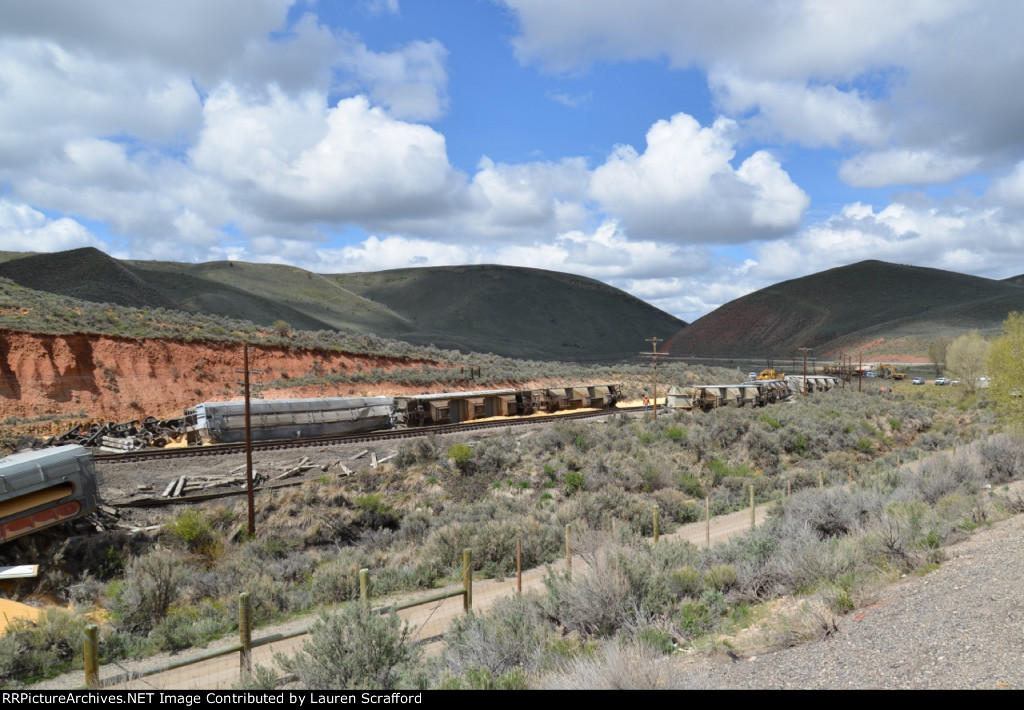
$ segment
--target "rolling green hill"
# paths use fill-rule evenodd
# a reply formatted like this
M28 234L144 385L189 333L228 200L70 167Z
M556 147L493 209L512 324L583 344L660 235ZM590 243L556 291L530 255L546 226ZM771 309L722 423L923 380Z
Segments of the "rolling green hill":
M166 298L119 261L92 247L88 247L56 253L33 254L0 262L0 277L6 277L27 288L99 303L110 303L124 306L177 308L175 301Z
M165 296L186 310L224 315L265 325L282 320L299 329L310 330L326 329L396 335L409 330L410 326L400 315L340 287L331 279L292 266L225 261L194 264L163 262L129 261L126 266Z
M668 347L674 354L695 354L711 357L749 357L795 353L798 347L813 347L819 357L865 349L891 354L924 355L930 342L941 336L954 336L976 329L986 334L996 334L1009 311L1024 310L1024 286L1010 281L998 281L935 269L893 264L877 261L865 261L773 285L726 304L698 320L671 338Z
M402 269L330 276L348 290L385 305L409 319L416 329L396 336L416 344L434 344L439 347L499 353L509 357L528 358L548 357L583 361L627 358L645 349L644 339L654 336L666 337L686 324L627 293L596 280L569 274L528 268L486 265Z
M490 352L512 358L604 361L636 356L650 336L670 338L667 347L672 354L711 357L789 356L801 347L814 348L816 358L856 352L923 357L932 341L977 329L984 334L996 334L1009 311L1024 310L1024 276L997 281L935 269L867 261L779 283L726 304L689 325L619 290L589 278L544 270L488 265L419 268L360 273L323 275L284 265L218 262L200 264L116 260L92 247L52 254L0 253L0 275L29 288L94 302L228 317L268 327L284 320L294 329L375 335L466 352Z
M145 308L159 307L248 321L267 327L283 320L295 329L369 333L423 345L527 359L605 361L629 357L644 349L644 338L655 336L665 338L687 324L622 291L591 279L549 271L499 266L443 267L342 275L321 275L286 265L215 262L201 264L116 260L97 250L88 248L53 254L17 255L0 263L0 275L29 288L89 301Z

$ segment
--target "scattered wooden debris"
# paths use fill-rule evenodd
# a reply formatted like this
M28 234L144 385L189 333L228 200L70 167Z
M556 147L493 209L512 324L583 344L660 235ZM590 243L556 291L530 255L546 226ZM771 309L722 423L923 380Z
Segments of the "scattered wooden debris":
M353 456L352 456L350 460L355 460L360 458L370 452L368 451L370 450L363 450Z
M279 480L293 476L307 471L316 467L316 465L309 463L309 457L307 456L299 460L297 464L290 466L281 467L282 473L270 480Z
M177 497L189 492L203 491L214 488L232 486L247 486L246 473L246 465L242 464L231 469L228 473L181 477L171 480L161 494L162 498ZM262 474L253 469L253 485L257 487L268 481L276 481L303 474L315 468L327 472L331 465L311 462L308 455L275 466L277 473L268 475ZM337 463L349 476L353 473L339 461ZM359 455L364 455L368 450Z
M172 491L171 492L170 497L179 497L183 491L187 481L187 477L183 476L178 478Z

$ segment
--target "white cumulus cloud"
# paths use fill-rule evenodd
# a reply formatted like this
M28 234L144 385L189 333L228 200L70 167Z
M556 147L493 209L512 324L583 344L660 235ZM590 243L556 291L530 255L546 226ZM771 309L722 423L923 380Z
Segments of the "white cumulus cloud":
M887 137L886 122L880 118L878 102L868 101L855 90L842 91L831 85L808 85L804 82L780 80L756 80L726 71L715 71L710 74L709 83L718 103L727 111L737 115L756 109L757 115L745 121L753 131L770 135L777 135L787 141L813 147L839 145L848 141L872 145L882 143Z
M275 91L268 102L252 101L230 87L221 87L205 104L206 125L191 155L195 167L229 182L241 200L266 218L336 222L360 219L380 219L412 214L429 214L444 207L459 178L448 163L444 137L429 127L396 120L360 96L341 100L332 109L326 106L321 95L310 93L296 101Z
M796 227L810 199L790 178L770 154L758 150L735 170L730 163L736 152L731 135L735 123L719 118L711 127L703 127L689 115L680 113L667 120L659 121L648 130L646 152L639 153L631 146L620 146L593 174L591 193L610 215L619 218L630 234L669 237L683 241L742 241Z
M52 252L91 246L103 249L108 248L83 225L76 221L67 217L52 219L27 205L6 200L0 200L0 243L6 251L25 251Z
M862 153L843 161L839 171L840 178L849 185L857 187L882 187L896 185L922 185L947 183L974 170L981 161L977 158L952 156L929 150L892 149L876 152Z
M864 203L853 203L844 207L839 213L790 237L767 244L757 250L755 275L769 283L869 259L931 267L995 278L1005 278L1021 272L1018 255L1024 247L1024 219L999 209L979 203L972 205L952 205L923 201L916 205L894 202L878 210Z

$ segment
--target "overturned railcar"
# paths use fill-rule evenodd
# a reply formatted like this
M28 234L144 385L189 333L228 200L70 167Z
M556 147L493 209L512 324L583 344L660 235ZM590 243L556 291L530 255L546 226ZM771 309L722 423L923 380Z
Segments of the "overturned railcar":
M673 408L709 410L721 407L763 406L783 401L791 396L792 390L786 382L781 380L759 380L738 384L716 385L698 385L676 386L670 388L666 400L669 407Z
M0 460L0 543L92 513L99 505L95 470L92 455L85 447L77 445L68 445L15 454Z
M793 375L786 378L787 382L794 393L801 393L805 391L809 393L828 391L838 386L841 381L839 377L826 375L813 375L803 376Z
M787 400L793 395L803 393L806 386L806 393L823 392L835 388L839 383L838 377L816 375L814 376L789 376L784 379L753 380L740 384L716 385L698 385L676 386L670 388L666 399L668 406L672 408L710 410L720 407L763 406Z
M357 433L387 429L393 425L393 399L389 397L356 397L352 398L326 398L259 400L250 402L250 415L252 440L300 439L325 435ZM195 420L194 427L204 442L241 442L245 440L245 406L243 401L200 403L186 413L186 418Z

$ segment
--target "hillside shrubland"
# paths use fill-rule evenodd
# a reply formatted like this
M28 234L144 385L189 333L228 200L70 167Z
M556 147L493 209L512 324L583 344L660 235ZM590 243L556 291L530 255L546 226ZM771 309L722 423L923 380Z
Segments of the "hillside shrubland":
M362 632L392 639L394 666L364 682L451 688L581 687L581 683L613 683L619 687L698 687L704 682L650 661L686 645L712 651L761 616L764 603L794 594L816 599L815 612L785 625L765 627L757 643L777 647L827 632L836 617L870 600L872 588L902 574L928 569L943 560L943 546L1024 505L1000 489L1024 473L1024 443L999 432L984 401L958 407L941 406L933 399L833 391L762 409L727 409L637 419L618 414L605 423L566 421L520 434L518 429L479 440L452 441L426 437L403 445L396 457L371 476L325 477L257 498L258 539L244 539L244 504L209 504L179 513L156 534L129 537L121 533L65 542L57 559L83 561L43 583L75 608L0 637L0 684L12 685L81 661L79 637L85 614L101 608L109 621L102 626L102 660L187 648L235 631L237 593L250 592L257 624L358 599L358 569L370 568L376 597L452 582L459 573L463 549L470 547L478 576L506 576L514 573L516 542L521 540L526 567L552 562L563 554L565 527L572 524L575 550L587 564L570 576L551 572L545 594L502 601L492 611L460 619L445 637L445 652L428 662L404 652L401 631L356 619ZM659 505L662 534L679 524L702 519L705 495L715 515L746 506L752 487L759 504L774 502L768 522L728 543L705 549L668 538L652 544L652 506ZM325 617L318 625L316 648L330 648L347 627Z

